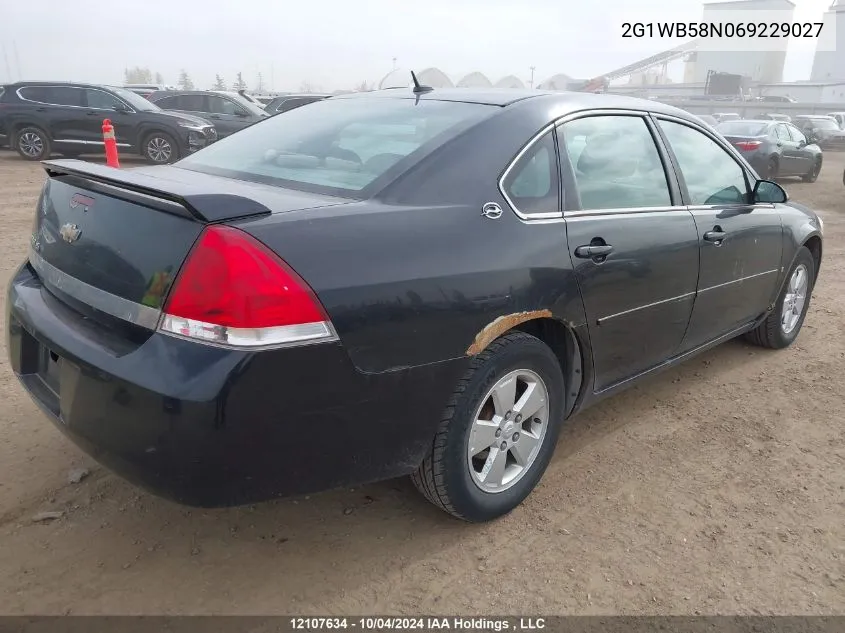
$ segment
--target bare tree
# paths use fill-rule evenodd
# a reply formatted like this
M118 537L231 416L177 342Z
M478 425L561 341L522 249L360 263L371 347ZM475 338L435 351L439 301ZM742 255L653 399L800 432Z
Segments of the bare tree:
M149 68L143 67L134 67L125 69L125 83L130 84L147 84L152 83L152 74Z
M187 72L183 69L180 73L178 83L179 87L184 90L194 90L194 85Z
M212 87L212 90L226 90L226 85L222 77L218 73L215 76L215 82Z
M155 76L155 83L160 85L165 83L162 74L156 71Z
M262 73L258 72L257 78L257 82L256 86L255 91L259 93L263 93L265 89Z
M247 86L246 82L244 80L241 72L238 72L236 80L233 85L233 89L237 91L240 90L245 90Z
M359 92L366 92L372 90L372 87L368 84L369 83L365 80L355 87L354 91Z

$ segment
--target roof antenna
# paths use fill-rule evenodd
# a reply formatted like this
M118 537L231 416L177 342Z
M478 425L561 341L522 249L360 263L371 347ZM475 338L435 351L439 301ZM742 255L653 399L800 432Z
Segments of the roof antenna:
M420 84L414 71L411 71L411 74L414 84L413 92L418 95L433 91L433 87L422 85Z

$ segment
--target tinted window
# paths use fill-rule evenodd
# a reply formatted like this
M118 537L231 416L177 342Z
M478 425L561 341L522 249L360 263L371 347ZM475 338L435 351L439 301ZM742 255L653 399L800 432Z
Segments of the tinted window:
M174 96L169 96L159 99L154 103L163 109L178 109L178 97Z
M197 112L206 112L206 99L204 95L181 95L176 98L177 105L176 109Z
M748 199L748 188L743 168L732 156L711 138L699 131L688 126L668 121L660 121L660 125L664 131L675 154L688 189L691 204L698 205L725 204L746 204Z
M560 211L559 202L559 192L558 167L553 134L549 132L532 146L519 160L510 171L503 184L505 193L519 211L526 214L556 212Z
M252 126L217 142L182 160L179 165L185 168L239 179L270 183L304 190L354 196L383 176L398 162L408 158L408 166L467 127L500 110L495 107L477 104L428 100L359 98L355 99L329 99L268 119L259 126Z
M598 116L579 119L564 124L561 128L567 154L574 172L582 209L603 209L671 206L671 197L664 169L656 145L644 119L636 116Z
M233 115L240 113L244 115L247 114L245 110L230 100L221 97L213 96L208 96L207 98L209 105L209 112L218 114Z
M85 90L88 107L92 108L107 109L113 109L117 106L123 106L124 104L118 99L112 95L100 90L88 89Z
M41 103L56 105L71 106L82 106L82 90L78 88L59 86L31 86L21 88L19 93L24 99Z
M793 141L802 142L806 143L807 141L806 136L798 129L792 125L785 125Z
M743 136L762 136L766 134L769 127L769 123L763 123L756 121L728 121L720 124L717 128L720 133L724 135Z

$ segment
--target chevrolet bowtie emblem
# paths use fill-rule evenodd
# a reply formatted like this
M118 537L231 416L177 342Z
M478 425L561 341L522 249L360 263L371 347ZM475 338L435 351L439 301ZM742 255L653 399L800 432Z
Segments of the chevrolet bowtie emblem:
M77 225L68 223L62 226L59 232L63 240L69 243L75 242L81 236L81 231Z

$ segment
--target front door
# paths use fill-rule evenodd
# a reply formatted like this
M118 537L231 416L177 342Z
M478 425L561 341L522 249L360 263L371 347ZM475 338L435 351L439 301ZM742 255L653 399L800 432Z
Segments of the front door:
M678 165L683 188L696 224L700 240L700 274L696 299L688 331L683 346L684 350L694 348L749 323L764 313L773 299L781 262L782 234L780 212L774 205L754 205L750 203L752 188L747 171L717 139L702 128L686 122L660 119L659 124Z
M207 98L209 113L201 115L213 123L218 132L219 137L222 138L230 135L249 125L249 116L245 109L233 101L222 96L212 95L208 95Z
M565 122L559 128L563 178L574 191L565 200L568 244L585 307L593 356L596 392L603 391L672 357L680 346L690 319L698 275L698 252L696 228L692 216L680 200L676 184L667 175L667 159L655 142L655 128L645 115L587 115Z
M130 145L135 136L137 121L134 113L127 104L113 94L94 88L86 88L85 92L86 98L86 140L99 147L95 151L102 152L103 138L102 126L105 119L109 119L113 125L117 145L125 147Z

